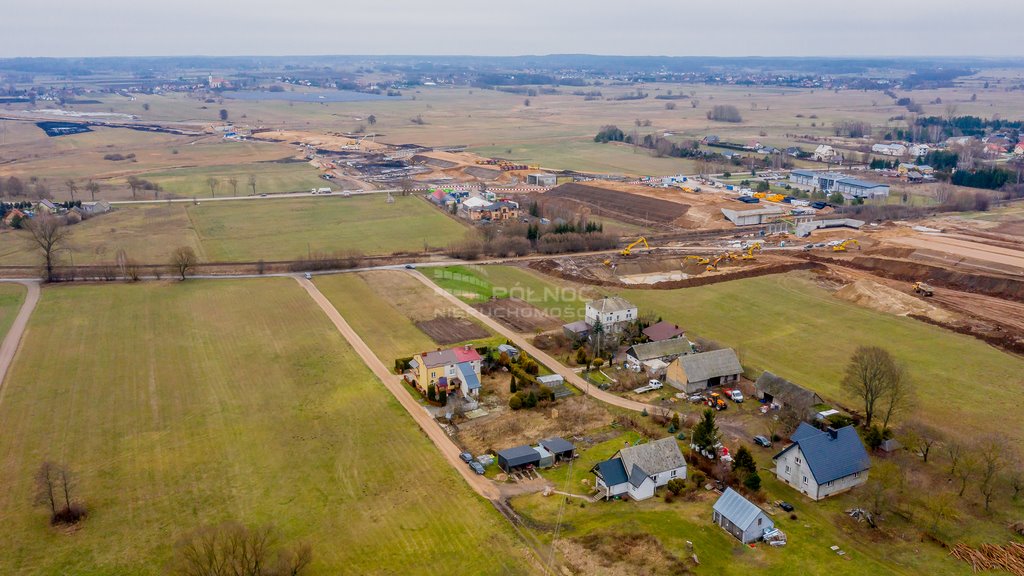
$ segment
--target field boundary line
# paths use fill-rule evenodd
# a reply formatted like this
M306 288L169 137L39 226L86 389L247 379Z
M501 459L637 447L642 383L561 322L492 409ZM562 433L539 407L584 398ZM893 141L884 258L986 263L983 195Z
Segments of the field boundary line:
M38 281L18 281L17 283L26 287L27 291L25 299L4 339L0 345L0 405L2 402L6 388L5 384L7 374L14 361L21 344L29 319L37 304L40 296L40 286Z

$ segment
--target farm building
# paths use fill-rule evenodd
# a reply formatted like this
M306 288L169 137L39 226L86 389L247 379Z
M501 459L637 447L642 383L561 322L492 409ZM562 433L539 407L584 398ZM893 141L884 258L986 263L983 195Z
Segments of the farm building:
M416 354L410 362L414 376L413 384L426 395L428 385L433 384L438 393L443 391L448 395L460 389L465 397L475 397L479 395L480 383L481 357L472 347L467 346Z
M666 375L666 382L676 388L689 393L696 393L715 386L737 382L743 370L738 358L733 350L728 348L695 354L683 355L676 359L669 365Z
M754 205L752 207L736 208L737 209L725 208L720 209L724 217L737 226L750 226L761 225L776 221L785 214L785 211L779 208L771 206L761 207Z
M497 348L499 354L503 353L507 354L510 359L516 359L519 355L519 350L514 346L507 344L500 344Z
M615 496L626 495L635 500L643 500L654 496L657 487L663 486L675 478L686 478L687 467L686 462L675 438L671 436L636 446L625 447L610 459L597 464L591 470L597 477L595 484L597 488L603 492L603 497L607 499Z
M554 465L555 459L553 454L541 445L530 447L539 455L539 459L536 465L539 468L548 468Z
M670 361L682 355L692 353L693 349L689 341L682 338L633 345L626 350L627 364L645 367L649 373L655 373L664 370Z
M612 334L619 333L625 326L638 319L638 311L637 307L621 297L614 296L597 300L587 301L585 309L585 321L591 328L600 322L606 333Z
M585 340L589 337L590 325L585 321L582 320L562 325L564 335L571 340L576 342Z
M775 375L771 372L765 371L759 376L754 385L756 397L765 403L777 405L781 408L795 409L799 411L798 417L802 419L810 416L813 411L813 407L823 403L822 398L816 393L787 380Z
M553 437L540 440L539 445L545 448L553 455L556 462L571 459L575 457L575 448L572 443L560 437Z
M883 144L879 143L872 146L872 152L875 153L890 156L904 156L909 151L905 145L897 143Z
M822 162L837 162L842 163L842 155L836 152L836 151L832 146L823 144L818 146L817 147L812 156L814 160Z
M766 530L774 529L774 523L764 511L731 488L727 488L713 506L713 522L745 544L759 540Z
M656 342L680 337L684 335L684 331L676 324L666 321L662 321L648 327L643 330L643 334L652 342Z
M774 456L777 478L814 500L819 500L863 484L867 481L871 462L863 443L853 426L836 429L821 430L806 423L801 423L791 437L793 443Z
M524 445L502 450L497 453L497 460L500 468L507 473L530 466L538 466L541 460L541 454L529 445Z
M26 218L26 214L20 210L15 208L7 212L4 216L3 222L10 226L17 219L22 219Z
M548 187L557 185L557 175L544 173L527 174L527 185L547 186Z

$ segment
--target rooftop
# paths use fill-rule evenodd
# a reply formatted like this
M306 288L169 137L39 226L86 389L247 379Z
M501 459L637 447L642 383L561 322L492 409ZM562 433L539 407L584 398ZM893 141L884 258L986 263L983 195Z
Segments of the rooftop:
M688 382L699 382L715 377L742 373L743 369L734 350L729 348L682 356L676 360L683 368Z
M794 447L799 447L817 483L822 484L871 468L870 459L859 436L853 426L848 426L835 430L822 431L806 423L801 423L791 437L793 443L773 458L777 458Z
M643 334L647 336L651 341L658 341L671 339L684 334L684 331L676 324L666 321L662 321L648 327L643 330Z
M465 362L480 361L482 357L471 347L468 346L422 353L423 361L426 367L431 367L454 364Z
M670 356L690 353L692 350L689 342L685 339L676 338L654 342L633 345L629 350L629 354L641 361Z
M725 492L721 495L712 508L725 518L744 531L750 526L763 511L757 506L749 501L731 488L726 488Z
M595 310L601 314L611 313L635 309L635 306L623 298L614 296L587 302L587 307Z
M649 476L686 466L685 460L676 440L672 435L664 438L635 446L631 446L620 450L619 455L625 469L630 471L631 477L634 467L638 467Z

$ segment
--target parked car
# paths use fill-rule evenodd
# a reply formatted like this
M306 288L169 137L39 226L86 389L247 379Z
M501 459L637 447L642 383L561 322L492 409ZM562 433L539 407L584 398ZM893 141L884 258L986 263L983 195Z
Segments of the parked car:
M789 503L784 501L780 501L779 503L778 501L778 506L783 510L787 512L792 512L794 511L794 507L790 504Z
M470 468L478 475L482 475L486 472L484 468L479 462L473 461L469 463Z
M459 456L461 460L462 460L467 463L469 463L474 460L474 459L471 453L467 452L462 452Z
M726 391L729 398L735 402L740 403L744 402L744 397L742 393L739 389L731 389Z
M762 435L758 435L753 437L754 443L762 447L766 448L770 448L772 444L769 438Z
M417 267L413 264L407 264L403 267L406 269L410 269L411 270L416 268Z
M312 277L311 273L308 272L304 274L305 279L310 280L312 279Z

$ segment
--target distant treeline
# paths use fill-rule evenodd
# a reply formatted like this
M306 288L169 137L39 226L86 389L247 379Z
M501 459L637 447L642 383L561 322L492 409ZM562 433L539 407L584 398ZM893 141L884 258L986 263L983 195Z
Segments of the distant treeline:
M990 119L973 116L960 116L952 118L946 118L934 116L918 117L916 121L918 125L923 127L934 126L940 126L945 136L956 136L960 135L973 136L984 136L988 131L1011 130L1024 130L1024 121L1012 121L996 118Z

